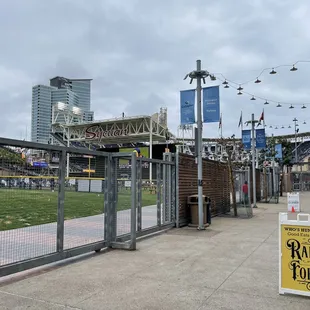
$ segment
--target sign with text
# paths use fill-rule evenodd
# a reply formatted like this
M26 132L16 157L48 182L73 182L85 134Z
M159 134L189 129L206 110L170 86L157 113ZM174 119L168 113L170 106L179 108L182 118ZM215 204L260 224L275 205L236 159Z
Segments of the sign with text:
M284 293L300 295L310 296L310 214L297 214L297 220L288 220L288 213L280 213L279 218L279 230L280 241L279 262L279 271L280 281L279 294L286 294Z
M113 128L114 127L104 129L99 125L91 125L85 129L85 138L88 140L98 140L100 141L104 139L111 138L116 138L122 136L127 136L128 134L128 129L121 128L117 129Z
M219 86L211 86L213 87L209 87L203 88L203 122L206 123L220 122L220 107L219 90Z
M282 144L276 144L275 147L275 158L280 159L284 158L283 157L282 146Z
M48 166L49 165L45 162L33 162L33 167L43 168L47 168Z
M266 142L265 129L256 129L256 149L262 149L266 148Z
M242 130L242 142L244 149L251 149L251 130Z
M130 188L131 186L131 181L126 181L125 180L124 185L126 188Z
M181 125L190 124L194 124L195 122L195 95L196 91L197 90L193 89L192 90L188 90L180 91L180 107L181 121Z
M288 211L291 212L300 212L300 198L299 193L287 193L287 199Z

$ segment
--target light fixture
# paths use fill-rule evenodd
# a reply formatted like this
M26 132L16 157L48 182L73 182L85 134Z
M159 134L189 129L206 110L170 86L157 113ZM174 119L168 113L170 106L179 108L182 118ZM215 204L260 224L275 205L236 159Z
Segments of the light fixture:
M303 124L305 125L306 123L304 120Z
M292 120L295 122L299 121L296 119L296 117Z
M63 102L57 102L57 109L61 111L63 111L67 109L67 104Z
M293 109L294 107L292 105L288 108L290 109Z
M270 70L270 74L276 74L277 73L274 69L273 67L271 72Z
M229 85L227 84L223 87L225 88L229 88Z
M282 106L279 102L278 105L275 107L282 107Z
M240 84L239 87L236 89L239 91L243 90L243 89Z
M238 95L242 95L243 93L239 90L240 91L236 94Z
M267 105L270 103L266 100L264 104Z
M307 107L304 105L303 104L302 109L305 109Z
M262 83L260 82L262 81L257 78L255 82L255 83L259 84L257 83Z
M291 128L290 124L288 127L289 128Z
M271 124L269 128L273 128Z
M252 100L256 100L256 99L253 95L251 99Z
M276 129L278 129L277 125L275 128Z
M229 84L228 83L225 78L225 81L221 84L225 85Z
M78 107L74 106L72 109L73 114L80 115L82 114L82 110Z
M295 66L294 64L293 67L289 70L293 72L293 71L297 71L298 70Z
M284 129L286 127L283 126L280 128Z
M213 81L217 80L215 79L217 78L213 75L210 75L210 79Z

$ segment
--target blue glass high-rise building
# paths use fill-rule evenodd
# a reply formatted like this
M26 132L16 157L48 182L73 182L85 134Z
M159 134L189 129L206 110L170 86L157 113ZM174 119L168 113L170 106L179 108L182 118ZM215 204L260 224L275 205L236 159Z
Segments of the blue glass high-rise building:
M94 113L90 110L91 102L91 83L92 79L70 79L63 77L58 76L51 79L50 80L50 86L57 87L58 89L62 88L66 88L69 89L75 93L78 97L78 106L83 112L84 117L83 118L84 121L92 121Z
M69 79L58 76L57 77L50 79L50 86L44 85L37 85L32 88L32 104L31 127L31 140L34 142L45 143L49 143L51 139L52 111L53 104L61 102L71 107L76 107L80 108L83 114L83 121L94 121L94 112L90 111L91 99L91 83L92 79ZM59 117L58 121L63 122L65 121L64 117Z

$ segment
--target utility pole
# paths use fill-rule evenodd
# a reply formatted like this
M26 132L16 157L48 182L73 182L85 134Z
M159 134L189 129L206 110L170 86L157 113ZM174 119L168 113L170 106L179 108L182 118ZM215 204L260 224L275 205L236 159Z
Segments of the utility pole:
M203 180L202 157L202 134L203 126L202 119L201 96L202 89L201 84L202 80L205 85L205 78L209 76L214 80L214 76L210 76L209 72L201 69L201 60L196 60L196 70L189 73L185 76L184 80L190 77L190 85L193 81L193 79L197 79L197 89L196 87L197 95L197 140L196 138L197 143L196 148L197 152L196 157L197 155L198 175L198 208L199 226L196 228L199 230L204 230L205 228L203 218Z
M255 124L259 121L254 119L254 114L252 114L252 116L251 120L247 122L247 123L252 125L251 130L251 141L252 159L252 169L253 195L253 208L257 208L256 201L256 167L255 162L256 156L255 137Z
M297 144L297 131L298 123L297 125L298 119L297 121L296 116L293 120L294 124L295 134L295 161L296 165L298 161L297 155L298 157L297 153L298 155Z
M273 196L276 197L277 187L276 181L275 164L275 141L273 141L274 145L273 144L272 157L272 161L273 177ZM272 133L272 140L274 140L274 136Z

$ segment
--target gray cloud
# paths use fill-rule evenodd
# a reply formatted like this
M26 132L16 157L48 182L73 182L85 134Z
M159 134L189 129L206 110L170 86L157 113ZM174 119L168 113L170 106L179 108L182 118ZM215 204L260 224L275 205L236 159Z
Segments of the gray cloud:
M174 0L168 1L132 0L128 1L116 0L54 0L52 5L40 0L5 0L1 2L0 19L0 35L2 39L2 47L0 51L0 106L3 110L0 115L1 127L0 136L20 138L27 128L30 135L31 87L37 83L48 83L48 79L56 75L62 75L74 78L82 77L93 78L92 107L98 119L116 117L123 112L127 115L151 114L159 111L160 106L167 107L169 127L176 133L179 120L179 90L192 87L183 78L186 73L194 69L196 59L201 58L204 68L212 72L220 72L233 81L242 82L256 77L262 68L309 59L310 43L308 30L310 25L308 1L269 0L235 1ZM241 110L246 120L253 112L258 118L264 107L267 124L289 125L295 116L302 120L307 118L303 110L297 107L292 111L287 106L280 109L274 105L264 106L262 100L250 101L248 96L237 96L234 89L221 89L221 107L223 115L223 135L240 134L237 126ZM259 96L277 101L297 102L310 102L308 80L309 64L299 64L297 72L290 72L288 68L279 68L277 75L271 76L267 72L261 76L262 83L258 85L251 83L244 85L245 90ZM204 135L210 137L219 135L218 124L204 124ZM220 81L212 82L208 81L208 85L219 85ZM290 133L288 129L280 132ZM301 130L308 130L305 125Z

